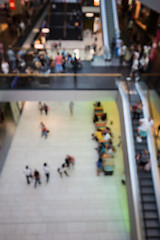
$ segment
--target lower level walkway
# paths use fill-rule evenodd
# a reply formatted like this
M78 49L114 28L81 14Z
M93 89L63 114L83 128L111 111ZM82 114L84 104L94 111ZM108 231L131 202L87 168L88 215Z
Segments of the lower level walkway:
M37 102L26 102L23 113L18 126L0 178L0 239L7 240L73 240L101 240L105 239L114 240L129 240L129 222L126 191L126 187L121 184L121 180L123 169L123 165L122 152L121 148L117 148L115 160L115 172L113 176L96 176L96 168L95 164L98 156L95 150L96 144L91 138L91 134L95 130L92 122L93 108L93 102L74 102L74 115L70 115L68 102L56 102L48 103L50 110L48 116L40 115ZM109 121L113 121L112 127L114 135L113 141L117 144L119 140L120 130L118 119L118 113L115 102L111 100L108 102L102 102L104 106L104 110L108 113ZM36 168L40 171L42 179L42 184L35 189L33 182L29 185L27 185L23 171L24 167L28 164L33 170ZM69 177L60 178L56 170L63 163L66 153L75 156L76 160L75 168L69 171ZM51 176L49 184L45 183L45 178L42 167L44 162L47 162L50 168ZM41 137L40 121L45 123L50 132L47 140Z

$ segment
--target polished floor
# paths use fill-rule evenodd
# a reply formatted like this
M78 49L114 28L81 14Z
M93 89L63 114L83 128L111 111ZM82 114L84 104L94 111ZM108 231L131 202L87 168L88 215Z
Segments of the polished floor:
M99 239L122 240L129 240L129 230L130 232L126 192L126 187L121 184L121 180L123 173L123 164L122 149L117 147L115 159L115 171L113 176L96 176L96 161L98 157L96 150L95 151L96 144L91 138L91 134L95 130L92 122L93 108L93 102L74 102L74 114L70 116L69 107L69 102L53 102L48 103L50 110L48 116L40 115L37 106L37 102L26 102L24 109L3 169L0 180L0 239L7 240L39 240L43 239L50 240L67 240L78 239L95 240ZM108 126L113 121L112 127L114 136L115 147L119 141L120 129L119 122L113 119L118 119L118 111L114 100L104 101L103 106L109 117ZM35 189L32 182L28 187L22 170L27 163L33 170L36 168L40 171L42 179L42 184ZM66 177L60 178L56 170L63 162L67 153L74 155L76 159L75 169L69 171L70 177ZM50 168L51 175L50 182L46 184L42 166L44 162L47 162ZM40 121L43 121L50 130L48 139L41 138Z

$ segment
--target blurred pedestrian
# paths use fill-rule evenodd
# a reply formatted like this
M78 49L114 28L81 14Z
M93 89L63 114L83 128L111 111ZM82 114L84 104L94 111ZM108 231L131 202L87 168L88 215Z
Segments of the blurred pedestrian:
M40 112L41 115L43 111L43 107L41 102L39 100L38 107L38 108Z
M37 183L39 183L39 186L41 184L40 175L40 174L36 169L34 172L35 183L34 185L35 189L37 187Z
M69 175L67 171L67 167L65 163L63 163L61 169L62 175L64 173L68 178L69 176Z
M9 66L8 62L3 59L1 62L1 67L2 73L7 74L9 73Z
M57 73L59 73L63 71L62 64L62 56L58 53L60 52L57 52L57 56L55 58L55 65L56 63L55 69Z
M46 115L48 115L48 113L49 107L45 104L44 103L43 108L44 110Z
M4 52L3 45L0 41L0 60L4 58Z
M47 139L49 130L47 130L47 129L44 124L42 127L42 138L44 135L45 139Z
M157 137L159 137L160 127L160 125L158 125L157 130Z
M67 167L70 167L71 164L73 168L74 165L75 163L75 158L74 157L70 155L66 155L66 159L65 160Z
M24 172L25 176L26 176L27 184L30 184L30 177L32 179L33 178L31 168L30 170L29 166L26 166L23 172Z
M97 167L97 176L99 176L102 171L103 173L103 161L101 157L100 157L96 163Z
M7 53L8 54L8 58L11 68L12 72L16 70L16 56L13 50L12 49L11 45L9 45Z
M59 174L62 179L62 177L63 176L61 168L58 168L57 171Z
M69 105L70 112L71 116L73 113L73 109L74 103L71 101Z
M46 182L48 183L49 182L50 174L49 168L47 163L44 163L43 167L46 178Z

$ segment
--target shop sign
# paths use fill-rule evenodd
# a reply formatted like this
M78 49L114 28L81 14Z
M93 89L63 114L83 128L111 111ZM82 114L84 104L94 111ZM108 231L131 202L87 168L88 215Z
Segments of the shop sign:
M15 4L14 0L9 0L9 5L11 10L15 10L16 7Z

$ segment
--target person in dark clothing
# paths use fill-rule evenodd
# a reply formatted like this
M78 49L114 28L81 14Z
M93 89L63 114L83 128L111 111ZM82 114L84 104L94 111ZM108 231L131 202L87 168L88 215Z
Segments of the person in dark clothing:
M150 160L150 155L147 149L144 149L143 151L136 156L136 160L139 166L143 168L144 166L145 168L145 166Z
M116 45L115 38L114 36L112 39L111 45L112 57L115 55L115 49Z
M75 54L73 61L72 59L72 61L74 72L75 73L77 73L78 67L78 60Z
M97 176L99 176L102 171L103 173L103 161L101 157L100 157L97 162L96 164L97 166Z
M94 107L101 107L101 102L96 102L94 105Z
M40 178L40 174L36 169L34 172L35 183L34 185L35 189L37 187L37 183L39 183L40 186L41 183Z
M101 117L102 122L103 121L106 121L107 119L107 114L105 112Z
M159 137L160 128L160 124L157 128L157 137Z
M97 114L94 114L93 121L93 123L97 122L99 120Z
M63 163L61 169L62 175L63 173L68 177L69 177L66 167L66 165L67 164Z
M47 105L45 104L44 103L43 108L44 110L46 115L48 115L48 111L49 109Z
M65 159L66 167L69 168L70 167L70 163L68 155Z

